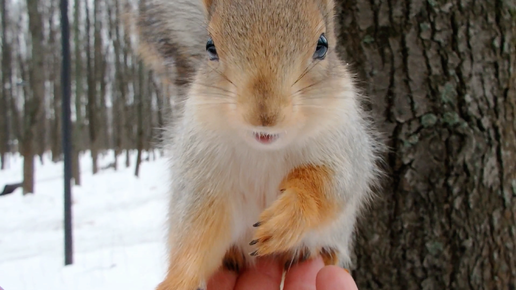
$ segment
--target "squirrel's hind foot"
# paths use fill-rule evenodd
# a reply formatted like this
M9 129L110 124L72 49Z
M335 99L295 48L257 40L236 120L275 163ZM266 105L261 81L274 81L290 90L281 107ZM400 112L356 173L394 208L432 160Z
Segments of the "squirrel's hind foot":
M304 246L303 248L295 250L290 251L281 255L281 256L285 270L287 270L297 263L300 263L316 257L319 255L322 257L323 261L326 266L331 265L338 265L339 261L338 256L338 250L330 247L324 247L317 251L312 251Z
M244 252L237 247L236 246L232 246L226 253L223 260L223 266L224 268L234 272L239 273L243 268L245 264L246 260Z

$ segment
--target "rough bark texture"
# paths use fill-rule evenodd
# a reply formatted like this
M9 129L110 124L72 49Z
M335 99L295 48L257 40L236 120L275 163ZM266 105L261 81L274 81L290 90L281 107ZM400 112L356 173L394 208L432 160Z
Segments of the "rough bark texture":
M391 146L391 152L387 158L391 176L377 200L361 221L356 240L356 267L353 272L361 289L516 289L516 131L515 26L515 0L338 0L341 54L359 75L362 88L371 98L371 106Z

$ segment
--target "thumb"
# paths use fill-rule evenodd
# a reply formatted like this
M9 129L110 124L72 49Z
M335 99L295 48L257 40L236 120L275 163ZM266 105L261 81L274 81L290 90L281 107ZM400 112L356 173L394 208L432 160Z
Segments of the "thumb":
M326 266L318 272L316 279L316 290L359 290L351 275L345 270L337 266Z

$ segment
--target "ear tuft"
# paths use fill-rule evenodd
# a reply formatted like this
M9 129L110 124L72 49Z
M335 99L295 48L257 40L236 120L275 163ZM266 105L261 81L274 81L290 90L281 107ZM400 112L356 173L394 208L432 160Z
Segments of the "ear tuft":
M213 5L215 1L216 0L202 0L203 4L204 4L205 12L207 16L210 16Z
M210 9L211 6L213 2L213 0L203 0L203 2L206 8L209 9Z

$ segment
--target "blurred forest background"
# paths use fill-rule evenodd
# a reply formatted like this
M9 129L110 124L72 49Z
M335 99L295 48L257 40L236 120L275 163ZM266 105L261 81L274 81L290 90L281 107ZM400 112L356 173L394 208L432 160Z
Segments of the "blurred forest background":
M72 69L73 175L75 184L79 185L81 181L78 161L80 152L89 151L93 160L93 174L99 170L96 162L98 155L113 149L115 160L111 167L130 166L131 162L141 163L141 154L134 160L129 159L129 150L149 150L156 148L160 135L160 128L171 109L170 96L172 88L161 81L150 71L146 69L137 55L136 42L123 25L128 12L134 12L138 1L108 0L70 0L70 10ZM13 0L1 0L2 45L1 60L0 139L0 169L9 168L8 152L19 152L24 158L23 193L34 192L34 162L43 161L42 155L50 150L54 162L62 159L61 72L62 58L59 1ZM137 176L139 166L135 166Z

